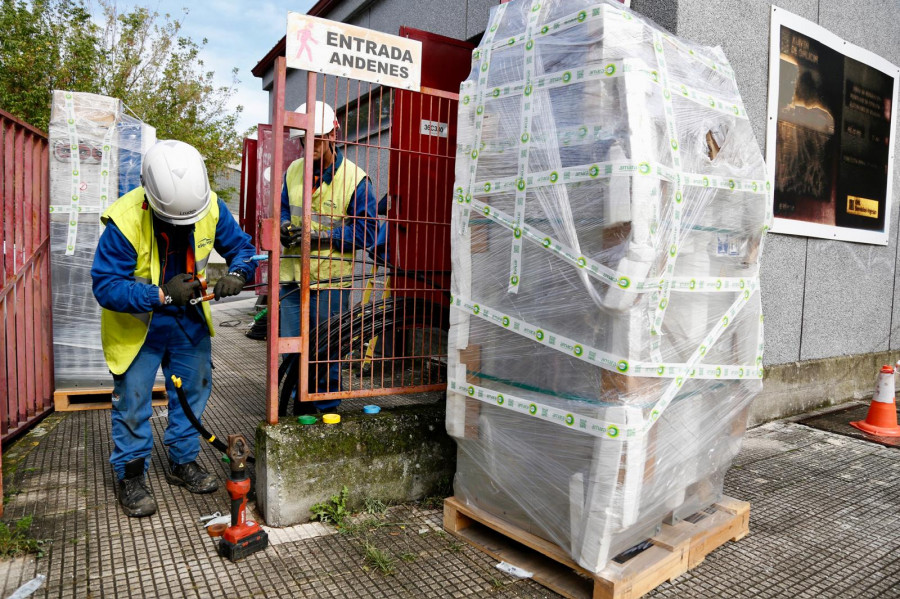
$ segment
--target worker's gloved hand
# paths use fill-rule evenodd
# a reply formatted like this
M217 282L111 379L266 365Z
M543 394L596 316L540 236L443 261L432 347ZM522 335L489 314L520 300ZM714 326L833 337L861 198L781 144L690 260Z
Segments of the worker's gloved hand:
M174 276L167 281L161 288L165 297L165 304L172 304L176 306L182 306L186 305L200 286L200 281L191 274L184 273Z
M283 222L280 228L280 241L282 245L287 248L292 246L291 237L291 232L292 226L290 222Z
M331 236L330 231L324 230L311 230L311 246L314 251L321 246L329 246Z
M240 293L245 285L246 279L242 272L233 271L219 279L214 288L214 296L216 300L226 297L234 296Z
M294 247L300 244L302 237L302 227L295 226L289 222L286 222L281 225L280 232L280 240L282 245L286 248Z

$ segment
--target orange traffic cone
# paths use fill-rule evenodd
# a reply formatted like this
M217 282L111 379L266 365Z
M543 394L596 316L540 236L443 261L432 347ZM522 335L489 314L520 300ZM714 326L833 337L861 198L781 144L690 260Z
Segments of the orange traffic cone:
M869 434L886 437L900 437L900 427L898 423L895 401L895 391L894 370L892 366L884 365L877 377L875 393L865 420L849 423L853 426Z

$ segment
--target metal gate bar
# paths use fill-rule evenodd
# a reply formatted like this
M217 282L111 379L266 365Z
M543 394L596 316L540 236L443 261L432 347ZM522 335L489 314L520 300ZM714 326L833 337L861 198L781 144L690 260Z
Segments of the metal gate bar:
M446 387L446 313L449 303L449 228L456 146L449 126L455 125L457 94L430 88L412 92L307 72L307 106L313 107L317 98L337 109L338 133L336 144L345 157L364 170L380 210L357 215L322 205L321 212L313 213L313 141L304 144L300 156L305 159L303 195L300 292L300 337L280 338L279 270L283 261L298 258L284 255L279 240L280 208L286 144L285 128L306 129L306 140L313 140L311 119L285 107L285 59L275 60L272 134L259 141L271 155L269 201L259 232L260 248L269 252L268 276L267 421L274 424L278 420L280 356L284 354L300 354L297 377L299 401L339 399L440 390ZM363 228L359 247L355 247L351 271L347 253L311 261L310 224L313 219L339 226L363 222L374 226L380 234L370 234L371 225ZM350 302L319 325L309 322L311 294L318 311L328 309L322 298L349 293ZM340 390L326 380L325 371L337 364L343 375ZM320 374L325 385L310 389L310 378ZM322 280L324 263L336 266L324 271L328 278ZM310 267L318 271L315 280L310 278Z
M50 410L53 379L49 250L49 161L47 138L45 133L0 110L0 203L2 210L0 225L0 247L3 253L0 262L0 433L4 444Z

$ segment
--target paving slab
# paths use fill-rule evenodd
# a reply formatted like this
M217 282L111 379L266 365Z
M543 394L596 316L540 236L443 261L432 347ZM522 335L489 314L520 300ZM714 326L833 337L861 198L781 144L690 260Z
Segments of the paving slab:
M165 409L155 408L152 423L156 440L148 480L161 508L153 518L131 519L123 516L115 501L113 473L107 462L111 446L108 411L55 413L5 452L16 459L4 480L6 524L31 515L33 536L45 540L43 554L0 562L0 596L6 597L40 573L48 579L32 597L75 598L241 598L262 597L371 598L558 597L530 579L517 579L496 569L496 561L442 531L442 510L438 501L392 506L383 513L357 514L347 532L317 522L271 531L270 547L235 564L223 560L197 520L200 515L230 509L225 487L227 470L216 451L205 445L198 459L219 478L220 490L202 497L168 485L163 478ZM900 597L900 450L793 422L773 422L750 430L724 485L727 495L751 502L750 534L740 541L727 543L693 570L646 596L671 598L851 598ZM249 437L264 416L264 343L244 338L254 313L252 298L215 306L218 334L214 339L214 390L203 421L217 435L239 432ZM384 410L405 403L442 401L440 394L378 398ZM341 410L358 410L373 399L344 401ZM384 555L380 569L371 555Z

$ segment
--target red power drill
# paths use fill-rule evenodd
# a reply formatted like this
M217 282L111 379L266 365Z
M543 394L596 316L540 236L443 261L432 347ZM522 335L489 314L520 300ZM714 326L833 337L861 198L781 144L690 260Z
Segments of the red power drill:
M247 496L251 487L251 482L246 470L246 462L249 455L249 445L243 435L229 435L226 454L230 461L230 477L226 484L226 489L231 499L231 526L224 532L218 547L219 555L233 561L237 561L268 546L268 535L256 522L246 522L246 512Z

